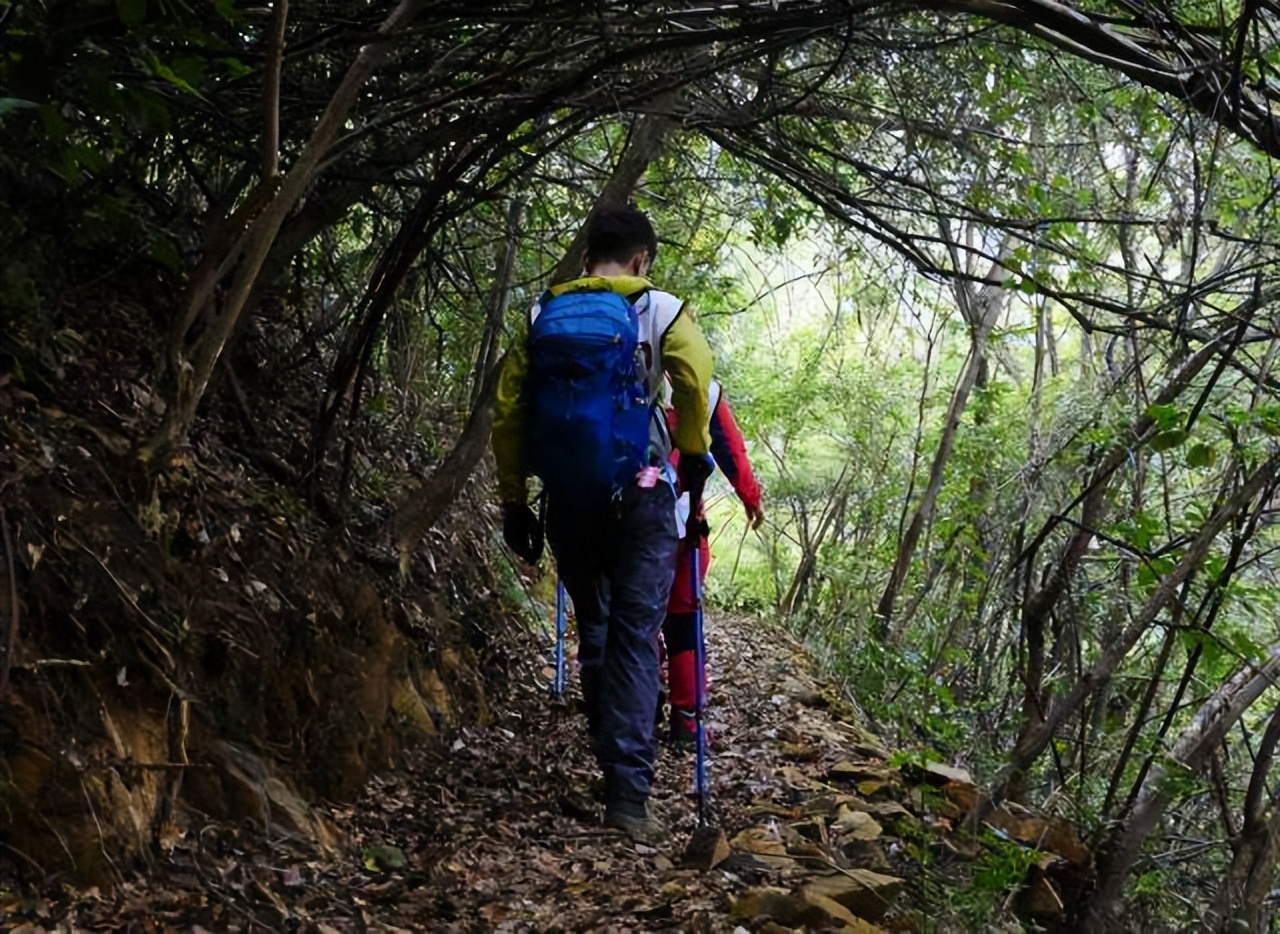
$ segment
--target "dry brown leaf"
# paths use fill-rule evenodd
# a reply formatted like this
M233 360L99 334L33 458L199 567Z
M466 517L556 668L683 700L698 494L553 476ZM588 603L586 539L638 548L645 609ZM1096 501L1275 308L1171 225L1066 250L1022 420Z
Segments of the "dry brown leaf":
M677 879L673 879L666 882L659 888L658 893L660 897L670 901L685 897L688 893L685 883Z
M737 834L731 842L733 849L758 855L786 856L786 846L776 830L763 827L746 828Z
M928 762L924 767L926 778L933 784L942 785L952 782L973 785L972 775L965 769L934 762Z
M801 762L812 762L821 757L822 753L820 749L801 742L789 742L783 744L780 751L784 757Z
M887 801L871 802L860 801L850 804L851 808L865 811L881 821L897 818L914 818L910 811L898 801L886 800Z
M827 915L797 895L776 887L761 887L747 890L742 896L732 901L732 913L735 918L746 921L758 921L768 919L790 929L821 925L827 919Z
M831 793L813 798L804 804L802 810L807 815L835 815L843 805L856 806L854 804L862 800L850 794Z
M785 765L774 771L786 786L798 790L807 790L815 787L815 781L795 766Z
M767 801L756 801L743 813L748 817L772 816L787 820L799 818L799 812L795 809Z
M941 789L943 795L949 800L956 805L964 812L970 812L977 806L980 796L978 788L971 783L952 781L944 784Z
M855 783L870 780L878 781L887 784L895 780L896 772L888 769L849 760L843 760L834 764L828 771L828 777L833 780Z
M993 827L1003 831L1015 840L1050 852L1078 865L1087 864L1091 853L1080 838L1074 825L1062 818L1045 818L1029 813L1015 813L1000 807L987 816L986 821Z

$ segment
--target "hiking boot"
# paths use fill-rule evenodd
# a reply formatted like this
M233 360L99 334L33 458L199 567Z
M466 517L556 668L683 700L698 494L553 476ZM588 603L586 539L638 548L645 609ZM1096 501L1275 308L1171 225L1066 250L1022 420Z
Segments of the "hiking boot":
M663 823L651 814L647 803L643 803L625 800L615 800L606 804L603 821L605 827L622 831L635 842L655 846L669 840L669 832Z

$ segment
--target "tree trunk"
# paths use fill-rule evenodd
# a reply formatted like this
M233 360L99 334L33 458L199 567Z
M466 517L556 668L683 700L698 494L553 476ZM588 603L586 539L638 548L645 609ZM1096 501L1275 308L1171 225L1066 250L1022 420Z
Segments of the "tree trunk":
M1097 872L1099 884L1084 913L1079 928L1081 934L1107 934L1121 929L1122 894L1129 874L1142 846L1154 829L1174 794L1169 785L1169 770L1160 764L1149 772L1130 815L1122 829L1099 859ZM1228 731L1260 696L1275 683L1280 671L1280 648L1275 648L1262 668L1247 668L1221 686L1200 708L1191 724L1181 735L1170 751L1166 760L1193 774L1200 774L1206 768L1211 751L1220 744Z
M311 441L302 471L313 486L324 461L331 435L345 401L358 395L352 387L360 384L356 374L366 368L384 317L403 281L434 233L432 222L453 178L453 171L438 174L424 191L376 266L355 316L355 320L349 325L329 375L311 435Z
M839 493L836 500L830 503L814 536L804 547L801 559L798 563L787 591L779 603L779 611L785 616L794 616L806 602L809 596L814 573L818 566L818 551L835 526L835 517L843 511L847 494Z
M1217 535L1265 489L1272 485L1280 468L1280 453L1276 453L1260 466L1207 520L1176 566L1159 584L1143 605L1134 613L1133 621L1103 648L1094 664L1058 699L1048 704L1042 721L1025 727L1006 765L999 770L994 779L995 787L1002 788L1032 764L1046 749L1058 728L1081 707L1085 699L1108 683L1119 664L1152 624L1156 617L1168 604L1184 580L1203 563Z
M172 385L165 415L159 430L138 451L143 462L153 461L184 439L227 339L234 329L283 221L321 170L320 163L334 143L358 97L359 91L387 56L391 38L414 17L426 0L401 0L378 29L374 40L361 48L326 107L294 164L284 175L264 179L246 201L246 205L262 203L260 213L247 212L225 230L226 251L208 249L195 268L184 292L184 306L170 335L169 354ZM217 284L234 264L235 274L218 315L210 317L204 330L188 345L187 338L196 321L207 310Z
M1273 713L1260 742L1245 799L1243 822L1238 837L1232 841L1233 858L1203 929L1204 934L1233 934L1238 930L1263 931L1262 903L1272 888L1277 860L1280 856L1280 808L1270 804L1267 784L1280 736L1280 708Z
M1132 450L1144 442L1156 427L1155 419L1144 409L1125 435L1107 451L1093 471L1082 492L1061 514L1050 518L1015 562L1030 561L1049 534L1077 504L1083 502L1081 522L1039 591L1026 598L1023 609L1023 627L1029 639L1043 638L1044 626L1087 551L1089 542L1105 514L1105 493L1115 472L1130 459ZM1153 400L1153 404L1167 404L1176 400L1214 355L1222 354L1209 382L1211 386L1225 369L1249 324L1249 312L1258 310L1257 296L1236 307L1239 324L1229 333L1220 334L1184 361ZM1016 742L1011 762L1001 769L998 786L1005 795L1017 790L1022 771L1042 752L1052 731L1045 733L1050 715L1040 694L1039 675L1029 669L1027 687L1029 703L1024 703L1025 719ZM1075 698L1078 703L1102 685L1096 685ZM1084 682L1078 682L1070 691L1073 696ZM1037 747L1029 759L1023 753Z
M933 459L927 484L900 541L890 576L876 610L880 631L888 633L891 629L895 606L922 534L931 520L955 443L959 426L972 391L986 367L985 355L987 342L1003 310L1008 293L996 277L1006 250L1002 246L999 258L993 262L987 276L987 282L975 296L968 282L956 282L956 296L962 313L970 328L971 340L970 355L965 369L952 394L938 447Z
M263 104L264 126L262 145L262 175L264 179L277 176L279 169L280 119L280 88L288 10L288 0L274 0L273 4L264 76Z
M834 528L837 517L843 515L847 495L844 488L850 465L846 464L836 482L819 518L812 535L807 534L807 522L802 512L798 524L800 531L802 554L785 595L777 605L779 612L786 616L793 616L805 602L813 573L817 567L818 551Z
M499 294L496 290L491 293L487 308L485 329L477 353L472 376L472 386L468 398L473 409L483 395L488 372L492 371L498 357L506 302L506 292ZM522 216L527 205L524 200L513 199L509 206L507 220L504 252L499 262L498 281L510 283L513 279L518 252L516 248L519 239Z

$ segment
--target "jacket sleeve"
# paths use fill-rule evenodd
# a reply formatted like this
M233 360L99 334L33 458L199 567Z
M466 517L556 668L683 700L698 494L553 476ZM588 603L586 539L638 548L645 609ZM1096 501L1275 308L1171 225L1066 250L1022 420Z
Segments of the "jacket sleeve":
M522 396L527 368L527 356L522 333L506 355L499 375L494 404L494 416L492 430L492 443L497 469L498 490L501 502L527 503L528 494L523 455L524 414Z
M676 448L682 452L695 455L707 454L710 448L708 397L714 358L709 346L686 306L676 316L662 338L661 353L663 367L670 378L672 387L672 405L677 414L673 439Z
M746 451L744 439L727 400L723 392L713 413L710 424L711 452L717 465L721 469L742 502L751 510L759 510L762 492L755 477Z

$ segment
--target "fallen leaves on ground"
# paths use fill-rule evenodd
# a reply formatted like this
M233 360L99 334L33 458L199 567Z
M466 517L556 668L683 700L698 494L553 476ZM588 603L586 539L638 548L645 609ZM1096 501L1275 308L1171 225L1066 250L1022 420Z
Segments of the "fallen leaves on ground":
M465 729L412 757L400 770L373 779L358 803L326 810L323 816L343 833L336 854L296 836L193 824L145 876L128 877L110 894L61 888L38 894L0 887L0 922L29 934L58 930L205 931L215 934L264 930L320 934L431 932L558 932L839 931L850 934L921 930L925 914L914 905L920 873L898 835L960 822L982 799L965 770L946 766L892 768L881 742L844 717L829 688L819 686L792 639L754 621L717 620L711 628L713 813L717 830L701 834L692 797L692 758L662 749L653 804L675 834L662 848L637 844L600 826L594 766L587 752L584 723L571 704L551 704L536 659L504 715L487 730ZM987 825L1028 846L1052 851L1036 864L1028 893L1033 912L1061 911L1055 867L1080 860L1083 844L1064 821L995 809ZM936 851L955 859L973 858L979 845L960 836Z

